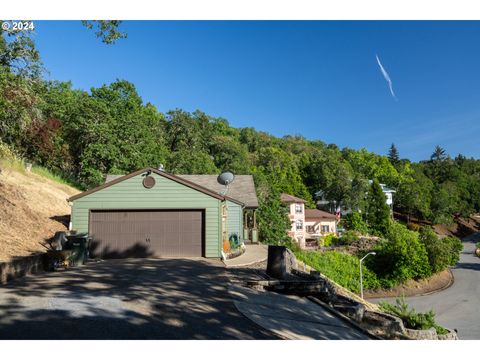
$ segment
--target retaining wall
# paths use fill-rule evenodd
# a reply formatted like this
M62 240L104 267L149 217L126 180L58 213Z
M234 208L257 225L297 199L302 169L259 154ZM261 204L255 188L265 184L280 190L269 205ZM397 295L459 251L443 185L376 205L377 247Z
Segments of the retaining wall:
M0 263L0 283L5 284L9 281L27 275L42 272L45 270L45 259L44 254L39 254L15 259L9 262Z

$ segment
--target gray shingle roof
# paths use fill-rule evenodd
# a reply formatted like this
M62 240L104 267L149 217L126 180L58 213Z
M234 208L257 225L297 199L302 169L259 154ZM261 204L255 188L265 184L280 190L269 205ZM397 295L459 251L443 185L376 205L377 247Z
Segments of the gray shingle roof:
M229 189L226 195L243 203L246 208L258 208L258 202L254 182L252 175L235 175L234 181L229 185ZM182 178L197 184L217 193L223 193L225 187L217 182L217 175L176 175Z
M107 175L105 181L105 183L107 183L111 181L121 177L125 175Z
M246 208L258 208L258 202L255 187L252 175L235 175L235 179L229 186L229 192L225 195L244 204ZM206 188L212 191L220 194L224 192L225 187L217 182L217 175L175 175L177 176ZM124 175L107 175L106 178L105 183L107 183Z

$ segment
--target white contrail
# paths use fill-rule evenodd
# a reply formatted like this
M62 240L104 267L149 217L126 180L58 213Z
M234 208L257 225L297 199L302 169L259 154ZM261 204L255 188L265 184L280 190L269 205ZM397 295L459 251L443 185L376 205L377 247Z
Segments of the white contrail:
M397 101L398 101L393 89L393 85L388 73L387 73L382 64L377 54L376 55L376 59L380 69L383 76L387 82L389 86L390 91L393 98Z

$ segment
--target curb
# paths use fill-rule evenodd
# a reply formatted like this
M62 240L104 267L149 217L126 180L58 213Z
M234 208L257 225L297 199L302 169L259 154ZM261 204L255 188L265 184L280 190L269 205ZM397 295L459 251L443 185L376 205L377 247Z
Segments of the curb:
M313 302L322 307L334 315L338 317L348 323L353 327L358 330L375 340L383 340L383 339L377 336L372 334L365 329L360 326L355 322L348 317L336 310L332 308L318 299L312 296L307 296L307 300L308 299Z
M429 292L420 294L414 295L411 297L416 297L429 295L446 290L454 284L454 276L450 268L449 267L448 271L450 274L450 280L448 284L438 289L433 290Z
M251 265L262 262L267 260L267 257L263 258L265 259L257 259L254 261L248 263L244 263L235 265L230 265L226 264L224 260L222 260L226 268L232 268L243 267Z
M431 295L445 290L452 286L454 284L455 280L454 276L450 268L447 269L450 275L450 279L448 283L440 288L423 293L419 294L409 295L405 295L405 297L411 297L411 298ZM396 298L403 295L392 295L388 296L383 296L379 297L377 296L367 297L366 300L373 299L383 299Z

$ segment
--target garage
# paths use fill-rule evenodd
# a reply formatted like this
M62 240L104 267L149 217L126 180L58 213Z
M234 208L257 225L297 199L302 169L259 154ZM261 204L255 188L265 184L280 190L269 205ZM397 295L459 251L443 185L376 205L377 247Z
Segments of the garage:
M105 183L76 195L67 199L71 207L71 219L69 228L72 232L87 233L91 239L89 250L92 256L98 258L165 257L197 257L218 258L222 257L223 241L233 234L239 235L243 229L242 216L243 202L225 195L217 189L212 189L176 175L170 174L162 170L149 167L124 175L119 175L105 179Z
M203 236L204 218L202 210L164 210L160 209L152 210L147 210L94 210L90 211L89 232L92 242L90 251L94 257L108 258L149 257L203 257Z

